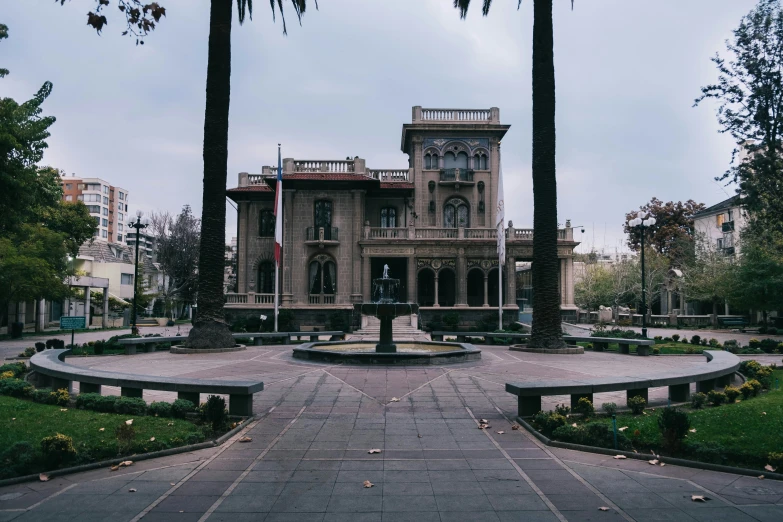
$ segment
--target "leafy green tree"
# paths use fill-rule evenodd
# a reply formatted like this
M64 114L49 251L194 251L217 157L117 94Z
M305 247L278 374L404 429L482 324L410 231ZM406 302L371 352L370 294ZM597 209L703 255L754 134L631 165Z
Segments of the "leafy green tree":
M783 309L783 258L780 254L780 249L766 242L751 239L749 237L742 242L742 254L732 273L730 291L728 297L731 305L750 310L761 311L766 324L768 311Z
M635 210L627 213L623 229L628 236L628 244L631 249L638 252L641 246L641 230L637 227L631 227L628 223L640 213L656 218L656 224L651 227L645 227L645 244L670 259L672 265L679 266L692 260L694 253L694 215L705 208L704 204L689 200L685 202L664 202L654 197L649 202Z
M718 315L718 305L726 302L732 291L735 268L732 257L726 255L716 248L714 244L703 237L698 237L696 243L696 255L692 262L682 267L683 278L680 284L686 295L691 299L712 303L712 313Z
M533 0L534 6L532 76L532 165L534 208L534 225L532 275L535 287L533 299L533 318L530 346L557 349L565 346L562 336L558 280L559 276L559 262L557 254L557 205L555 104L556 98L553 48L553 33L552 0ZM454 0L454 5L459 11L462 18L466 16L471 0ZM483 0L482 15L487 16L493 0Z
M190 206L186 205L175 219L168 212L154 213L151 218L152 232L155 238L157 253L157 260L165 277L162 295L171 313L178 302L188 306L195 302L198 277L198 259L200 243L200 220L192 214Z
M595 310L602 306L611 306L613 303L613 292L611 267L608 268L596 263L586 265L582 279L575 286L575 304L588 310Z
M750 217L750 227L759 235L783 232L783 161L781 157L783 133L783 13L780 0L761 0L755 8L745 16L726 45L729 58L716 55L712 60L718 69L718 82L701 88L702 94L695 101L694 106L709 98L718 102L717 117L722 133L728 133L739 143L733 154L730 168L717 180L735 184Z
M210 28L208 47L203 155L204 165L201 234L198 274L198 315L187 342L192 348L214 348L234 346L234 341L224 316L223 276L224 270L225 219L226 211L225 192L227 179L228 131L230 100L232 7L232 0L210 0ZM143 37L155 28L155 24L167 11L156 2L145 4L140 0L118 0L117 5L126 18L126 34L137 37L137 43L143 43ZM96 11L88 13L88 23L99 32L108 22L102 9L110 4L110 0L97 0ZM252 0L237 0L238 19L241 25L248 15L252 20ZM283 33L287 34L283 9L283 0L269 0L273 15L279 10L283 25ZM307 0L290 0L299 22L306 11Z

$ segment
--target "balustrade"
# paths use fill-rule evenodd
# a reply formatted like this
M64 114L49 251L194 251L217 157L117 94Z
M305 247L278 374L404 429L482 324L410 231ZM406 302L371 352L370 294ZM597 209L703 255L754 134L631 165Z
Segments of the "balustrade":
M308 227L306 230L306 241L339 241L338 228L336 227Z
M473 182L474 170L470 169L450 168L448 169L440 169L440 182L447 182L456 181L465 182Z
M416 228L416 239L456 239L458 235L458 229L454 228Z
M309 294L309 304L335 304L335 295L331 294Z
M294 172L315 172L338 173L354 173L354 160L302 160L300 161L294 161Z
M467 239L497 239L497 229L487 228L466 228L464 231L464 237Z
M409 169L389 170L376 170L374 169L369 171L370 176L383 182L404 182L409 181Z
M408 239L409 235L408 228L371 227L369 230L369 239Z
M227 304L243 304L247 303L247 294L227 293L226 296L226 300Z
M489 109L431 109L421 108L421 120L426 121L470 122L489 122L491 115Z

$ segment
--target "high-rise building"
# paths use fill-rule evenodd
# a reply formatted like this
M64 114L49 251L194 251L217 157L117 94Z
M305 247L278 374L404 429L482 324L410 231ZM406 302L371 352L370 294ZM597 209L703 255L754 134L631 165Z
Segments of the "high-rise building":
M82 201L88 208L97 223L95 238L106 242L126 244L126 224L129 195L126 189L114 186L101 178L86 178L74 176L61 178L61 183L64 201Z

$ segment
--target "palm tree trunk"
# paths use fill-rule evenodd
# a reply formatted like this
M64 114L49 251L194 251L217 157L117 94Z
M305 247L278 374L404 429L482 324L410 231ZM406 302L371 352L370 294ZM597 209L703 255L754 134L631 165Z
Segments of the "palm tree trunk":
M200 249L198 271L197 319L187 341L190 348L226 348L236 344L224 319L223 273L225 242L225 216L226 210L225 195L227 176L227 150L230 98L232 0L211 0L210 31L208 46L208 59L203 153L204 167Z
M554 70L552 0L534 0L532 92L532 121L533 125L532 166L534 201L534 226L532 276L534 281L533 316L530 346L538 348L560 348L565 346L561 332L560 295L558 286L559 262L557 254L557 193L556 184L555 75Z

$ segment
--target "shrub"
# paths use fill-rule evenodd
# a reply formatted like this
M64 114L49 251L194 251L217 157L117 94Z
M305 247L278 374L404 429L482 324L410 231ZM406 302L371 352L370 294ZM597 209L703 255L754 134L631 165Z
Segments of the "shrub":
M674 452L679 449L680 444L687 434L690 427L690 422L687 414L676 408L667 407L663 409L658 418L658 425L662 435L664 445L669 451Z
M567 417L570 413L571 408L568 406L564 404L557 404L555 408L555 412L565 417Z
M170 417L172 412L172 404L165 402L152 402L149 406L146 414L159 417Z
M52 391L48 389L36 389L31 391L30 398L33 402L45 404L54 404L54 398L52 395Z
M749 399L750 397L755 395L753 386L748 382L746 382L742 385L741 385L739 389L745 400Z
M749 347L753 348L757 348L760 347L760 342L759 340L755 338L751 338L749 341Z
M609 415L614 415L616 414L618 409L617 405L613 402L608 402L610 403L604 403L602 406L603 411Z
M585 417L589 417L594 415L595 411L593 404L589 399L585 397L581 397L576 404L573 409L574 413L580 414Z
M767 332L768 335L778 335L779 331L777 328L773 327L768 327Z
M93 349L93 353L96 355L103 355L106 344L106 342L102 340L101 340L94 342Z
M777 470L783 469L783 453L779 452L773 452L768 454L768 464Z
M114 404L114 411L119 414L138 415L144 415L146 412L147 406L143 398L133 397L118 397Z
M759 381L764 389L770 389L772 385L772 381L773 369L768 366L764 366L756 372L755 379Z
M653 347L652 352L653 355L659 355L660 353L660 349L657 347Z
M515 322L511 322L508 326L508 329L513 332L517 332L522 331L523 327L519 322L513 321Z
M219 396L214 395L210 395L205 403L203 404L201 409L202 419L210 423L213 431L219 431L227 424L228 418L225 399Z
M646 406L646 400L641 396L632 396L627 399L627 407L631 410L634 415L638 415L642 413Z
M717 339L713 338L710 338L708 342L709 346L714 347L720 346L719 345L719 343Z
M184 419L188 413L196 411L196 406L190 401L183 399L177 399L172 403L171 408L171 415L172 417Z
M443 315L443 321L446 326L452 329L454 329L459 325L460 321L460 315L456 312L450 312Z
M674 340L670 337L665 337L663 340L664 342L669 343L673 341Z
M701 339L702 338L698 335L693 335L690 340L690 343L693 344L697 345L700 343Z
M614 448L614 432L609 426L603 423L588 423L581 426L575 427L569 425L565 425L557 428L552 434L552 438L564 442L606 448ZM632 448L632 444L626 435L621 432L617 432L617 441L618 449L627 450Z
M0 479L23 475L30 472L30 469L33 465L35 458L35 450L29 442L23 441L15 443L0 454Z
M708 344L708 343L707 339L701 339L700 344L703 346L707 346Z
M682 343L687 344L688 344L689 341L688 340L686 337L683 337L681 341Z
M699 409L703 408L706 404L708 399L707 395L701 392L697 392L691 396L690 401L692 409Z
M532 419L534 424L542 434L548 437L551 437L554 431L558 428L566 424L566 419L564 416L554 412L539 412Z
M0 379L11 379L15 378L14 372L10 371L8 371L0 373Z
M63 388L49 392L50 398L50 404L53 404L61 406L67 406L70 401L70 394L67 389Z
M753 396L757 396L761 391L763 388L762 384L757 380L755 379L751 379L746 383L748 384L752 387L753 391Z
M23 352L18 355L21 357L27 357L27 358L31 357L36 353L36 349L33 347L27 347Z
M688 354L693 354L700 353L701 350L697 348L692 346L688 346L687 348L686 346L685 353Z
M40 342L36 342L35 345L36 351L40 353L46 349L46 347L45 343Z
M725 350L735 354L739 352L739 348L738 344L736 340L726 340L723 345Z
M4 364L0 367L0 373L12 372L14 377L18 378L28 370L25 364L21 362L16 363L12 363Z
M654 340L657 341L661 341L663 340L662 336L654 336Z
M76 399L76 407L105 413L111 413L115 412L115 403L118 399L118 396L103 396L97 393L79 394Z
M69 436L58 433L53 436L43 438L41 442L41 450L45 460L50 466L59 466L66 462L75 456L77 452L73 445L73 440Z
M679 341L681 336L678 334L671 335L674 342L678 342Z
M5 395L13 397L25 397L29 396L33 389L33 386L29 383L20 379L12 378L8 378L0 380L0 395Z
M714 390L712 390L707 393L709 402L714 406L719 406L727 401L727 397L725 393Z
M763 366L757 361L753 360L745 360L740 363L739 372L749 378L753 378L756 374Z
M734 403L741 393L739 388L732 386L726 386L724 390L724 394L726 395L727 401L729 403Z
M136 435L135 429L132 424L121 423L115 430L115 436L117 439L119 455L123 455L130 452Z
M778 347L778 341L774 339L764 339L759 343L759 348L766 353L775 353Z

